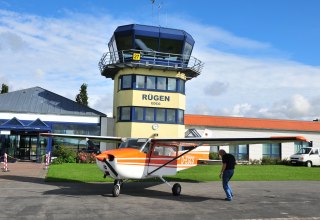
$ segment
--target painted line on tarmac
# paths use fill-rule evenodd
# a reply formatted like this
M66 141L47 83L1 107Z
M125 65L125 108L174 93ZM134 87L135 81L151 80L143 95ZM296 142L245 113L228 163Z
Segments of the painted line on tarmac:
M303 217L305 218L297 217L292 217L288 218L263 218L247 219L232 219L235 220L320 220L320 217Z

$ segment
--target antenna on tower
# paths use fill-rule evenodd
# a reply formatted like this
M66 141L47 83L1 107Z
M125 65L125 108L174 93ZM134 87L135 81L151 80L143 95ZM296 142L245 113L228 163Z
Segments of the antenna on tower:
M162 6L163 2L162 2L158 4L158 24L160 27L160 10Z
M152 22L154 25L154 6L155 0L151 0L152 8Z

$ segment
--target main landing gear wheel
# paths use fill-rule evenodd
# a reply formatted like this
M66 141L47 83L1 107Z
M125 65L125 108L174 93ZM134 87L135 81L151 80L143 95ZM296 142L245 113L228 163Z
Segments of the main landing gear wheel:
M181 185L179 183L175 183L172 188L172 191L173 195L178 196L180 195L181 191Z

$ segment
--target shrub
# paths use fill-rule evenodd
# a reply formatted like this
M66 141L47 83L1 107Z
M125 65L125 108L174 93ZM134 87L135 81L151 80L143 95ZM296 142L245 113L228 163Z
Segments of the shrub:
M54 164L69 163L75 163L76 161L76 154L72 149L62 146L60 146L53 150L52 155L53 156L58 158L54 159L52 163Z
M261 164L264 165L289 165L290 163L290 161L286 159L280 160L282 159L276 158L264 158L261 160Z
M255 159L250 159L249 162L249 164L254 165L260 165L261 164L261 160Z
M77 162L80 163L95 163L96 159L96 155L95 153L79 152L77 155Z
M216 152L210 152L209 155L209 159L214 160L219 160L220 158L219 159L219 154Z

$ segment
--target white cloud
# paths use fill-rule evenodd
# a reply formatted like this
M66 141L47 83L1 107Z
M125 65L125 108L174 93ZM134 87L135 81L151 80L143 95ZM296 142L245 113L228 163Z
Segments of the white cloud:
M98 68L98 63L103 53L107 52L107 43L116 27L123 24L131 21L117 20L107 15L97 15L79 14L68 12L65 17L59 18L49 18L0 10L0 29L1 49L0 57L1 61L0 70L0 79L4 78L10 83L10 91L36 86L40 86L44 88L62 95L74 100L75 95L77 94L82 83L88 83L88 88L89 102L90 106L98 106L94 103L99 99L95 97L114 91L109 89L113 86L113 81L102 77ZM28 48L16 53L23 46ZM2 44L6 44L7 50L1 50L4 47ZM99 108L100 111L105 112L104 109Z
M270 44L236 36L232 33L217 27L207 26L170 16L170 26L183 29L190 33L196 41L193 55L206 63L200 76L187 82L187 113L255 117L304 119L309 120L315 117L319 117L320 107L320 98L317 94L320 77L320 68L306 65L290 60ZM116 27L123 24L138 23L129 19L120 20L111 15L99 14L90 15L69 12L60 18L43 17L0 10L0 57L1 61L0 70L0 80L10 85L10 91L36 86L40 86L67 97L73 100L83 82L88 84L89 105L109 115L112 111L113 100L113 81L101 76L98 67L98 63L103 53L107 52L107 43ZM244 55L247 50L255 52L255 57Z
M209 96L218 96L226 92L229 86L229 84L225 82L215 81L207 85L204 89L204 93Z
M27 46L26 42L22 40L22 38L18 35L14 33L10 32L2 32L4 33L0 33L0 51L6 50L10 50L15 53L16 53L27 48Z

